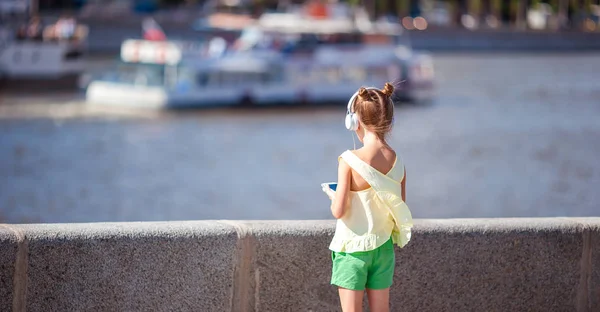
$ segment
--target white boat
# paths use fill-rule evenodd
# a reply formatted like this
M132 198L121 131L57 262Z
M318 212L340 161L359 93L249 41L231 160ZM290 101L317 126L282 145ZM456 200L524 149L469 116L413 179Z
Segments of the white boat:
M75 41L20 40L16 40L14 34L8 30L4 30L3 34L0 38L0 77L6 80L17 80L21 81L34 80L53 80L69 76L77 76L85 70L86 64L83 56L86 49L86 42L85 38Z
M305 37L303 40L307 42L305 49L310 50L316 49L320 46L325 46L333 48L331 60L335 59L345 64L351 63L364 66L367 72L377 71L381 63L390 62L390 81L397 82L395 98L400 101L423 102L430 102L435 96L434 80L435 76L432 56L428 53L412 51L409 38L399 23L394 23L384 19L376 21L371 21L364 10L360 8L355 9L353 20L349 18L349 7L328 19L308 19L301 14L287 13L282 14L278 13L264 14L257 22L258 27L265 32L269 32L298 35ZM363 53L358 53L352 49L358 47ZM371 64L370 61L380 62L379 65ZM343 4L335 7L346 8ZM325 40L314 40L320 37ZM352 47L347 51L348 46ZM369 83L368 79L365 84Z
M190 53L181 43L134 40L128 40L123 43L121 51L122 63L109 75L95 79L87 86L86 95L87 103L160 108L195 107L248 104L265 105L298 103L343 102L361 86L383 86L387 81L397 82L400 98L427 100L433 96L433 64L429 55L415 54L405 46L392 41L373 44L324 44L309 47L310 53L283 53L277 49L260 48L261 36L247 35L257 44L243 45L242 51L230 51L211 58L197 53ZM268 17L268 22L258 26L259 33L274 32L294 35L290 19L285 18L287 26L275 23L273 17ZM338 32L353 26L346 23L335 26L331 21L330 26ZM299 31L312 33L311 29L304 27ZM377 36L382 34L380 29L372 35Z

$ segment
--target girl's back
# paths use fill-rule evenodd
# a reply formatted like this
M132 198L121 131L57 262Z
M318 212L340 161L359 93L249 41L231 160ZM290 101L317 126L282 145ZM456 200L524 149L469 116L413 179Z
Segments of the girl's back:
M395 151L388 146L383 145L376 147L368 147L366 146L352 152L366 163L378 171L384 174L388 174L394 167L397 161L397 157ZM365 181L363 177L353 170L352 169L351 191L361 191L370 188L370 185Z

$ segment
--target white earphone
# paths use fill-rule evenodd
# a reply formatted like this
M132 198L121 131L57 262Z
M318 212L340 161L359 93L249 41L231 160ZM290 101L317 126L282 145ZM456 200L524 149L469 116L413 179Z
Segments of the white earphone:
M359 93L359 91L357 91L350 99L348 103L346 116L345 119L345 125L347 129L351 131L355 131L358 129L359 123L358 117L355 113L353 109L354 102ZM377 91L377 88L373 87L368 87L364 89L371 90L376 89Z

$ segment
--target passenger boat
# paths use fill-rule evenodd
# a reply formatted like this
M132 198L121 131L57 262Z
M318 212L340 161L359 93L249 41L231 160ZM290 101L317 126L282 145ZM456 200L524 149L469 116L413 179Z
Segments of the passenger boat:
M303 22L296 23L288 16L263 16L256 24L243 32L238 42L226 49L224 40L217 38L201 44L195 49L190 49L190 43L163 41L126 40L121 47L121 63L112 71L91 81L86 91L87 103L162 108L169 108L238 105L281 105L298 103L313 104L327 102L342 103L361 86L382 86L389 80L398 85L398 99L421 101L432 99L433 93L433 66L431 57L425 54L415 54L404 44L397 42L402 39L390 25L370 30L355 31L356 25L342 21L320 21L328 25L313 23L313 27L296 27ZM343 42L344 37L359 38L359 42ZM318 41L323 37L329 38L331 42ZM307 39L314 36L314 42Z
M75 90L78 77L86 68L84 57L86 49L87 27L80 25L77 30L78 35L77 39L67 40L17 39L12 30L4 29L0 38L0 77L3 87L13 90L20 88L30 88L34 82L36 89L47 87L51 89L58 87L63 87Z
M296 36L298 44L289 49L291 54L303 54L307 52L316 51L321 47L330 51L331 59L336 59L340 66L350 63L358 65L368 72L381 71L381 66L385 66L385 62L389 62L389 81L396 82L396 99L400 101L423 102L429 102L435 97L434 68L432 56L428 53L412 51L408 34L404 32L400 24L385 20L371 21L364 10L356 10L353 19L348 18L348 12L343 12L336 17L321 19L307 19L302 14L292 13L284 13L264 14L258 22L261 31ZM370 82L366 79L365 84Z

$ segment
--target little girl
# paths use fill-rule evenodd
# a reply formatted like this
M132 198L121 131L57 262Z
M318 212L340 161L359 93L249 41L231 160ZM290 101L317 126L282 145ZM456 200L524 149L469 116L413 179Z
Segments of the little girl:
M363 147L353 151L346 151L339 157L338 184L335 191L329 188L323 188L332 201L331 212L337 220L335 235L330 245L333 263L331 284L338 286L342 311L362 311L363 296L366 289L371 312L389 311L389 289L392 284L395 264L394 243L403 248L411 238L412 218L409 210L405 203L405 192L406 176L404 166L394 150L386 143L386 137L392 129L394 108L391 97L395 88L387 82L382 90L374 88L360 88L349 100L345 124L347 129L356 133Z

